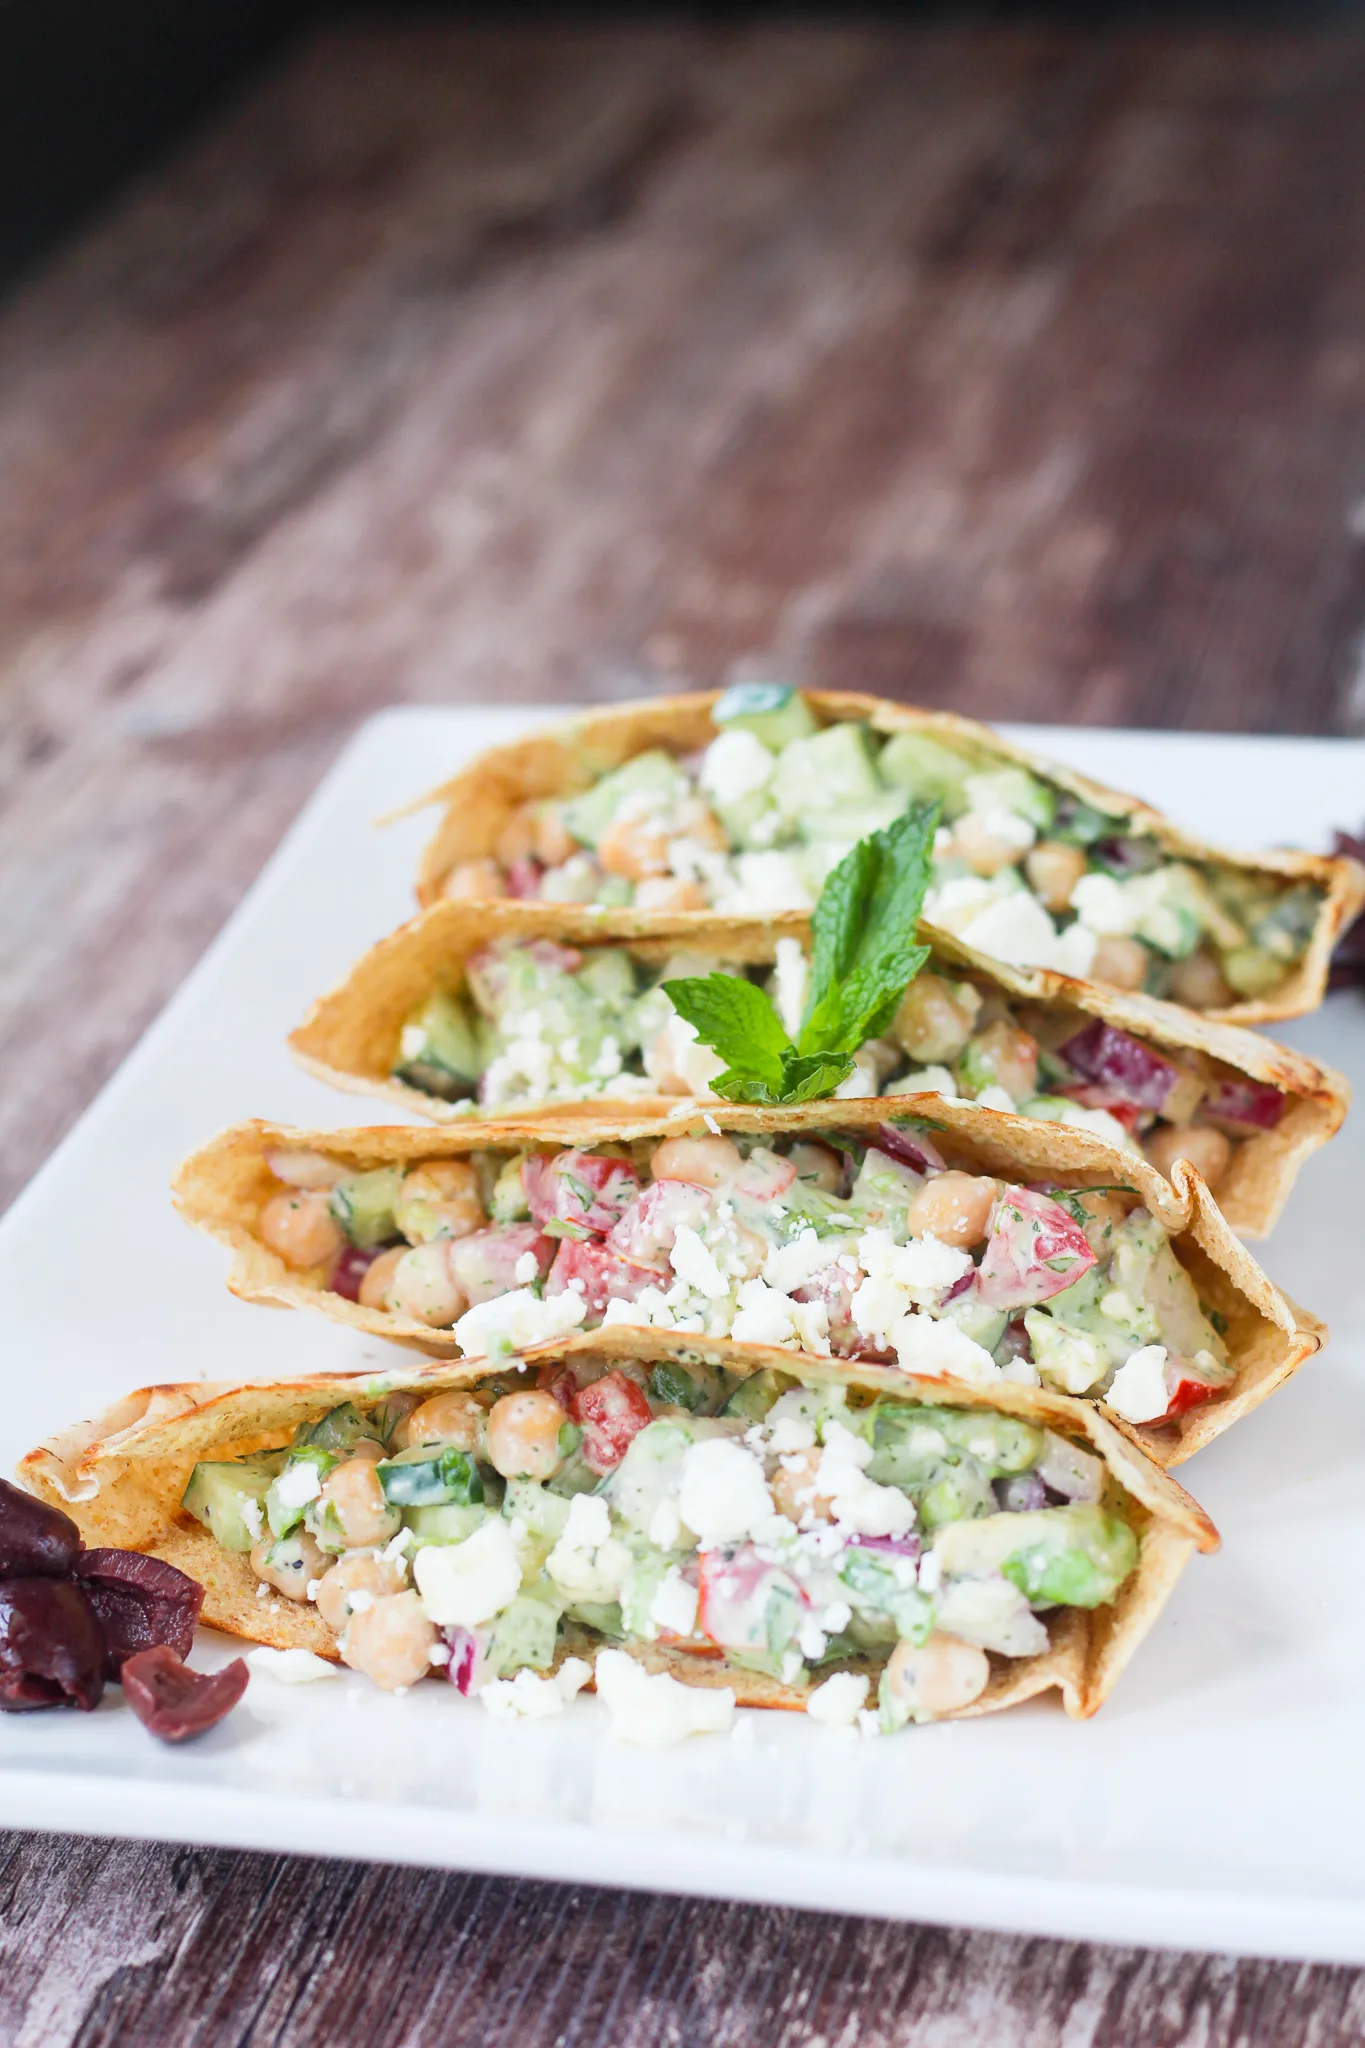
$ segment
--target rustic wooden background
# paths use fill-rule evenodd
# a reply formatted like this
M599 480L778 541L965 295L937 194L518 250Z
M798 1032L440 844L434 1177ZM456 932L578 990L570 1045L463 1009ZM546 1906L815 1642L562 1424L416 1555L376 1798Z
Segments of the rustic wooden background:
M18 1189L200 953L358 719L392 700L605 698L750 664L997 716L1286 731L1357 731L1365 720L1365 43L1330 33L664 30L515 34L430 26L329 32L291 58L214 131L0 310L0 1197ZM257 1857L9 1836L0 1845L0 2044L197 2043L763 2043L763 2048L1345 2044L1365 2032L1361 1975L904 1929L785 1913Z

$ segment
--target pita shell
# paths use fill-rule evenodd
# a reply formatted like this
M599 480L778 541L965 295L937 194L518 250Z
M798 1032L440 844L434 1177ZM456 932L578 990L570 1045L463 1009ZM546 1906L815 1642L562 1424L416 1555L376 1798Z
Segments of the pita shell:
M820 724L864 720L879 733L920 731L979 761L982 769L1015 764L1114 818L1116 827L1148 836L1170 856L1198 863L1211 862L1260 876L1315 883L1324 896L1310 945L1285 981L1268 995L1206 1013L1221 1023L1252 1024L1306 1014L1321 1003L1334 942L1365 904L1365 869L1348 859L1275 849L1250 856L1220 850L1188 835L1146 803L1014 745L989 727L957 716L854 693L802 691L805 701ZM396 815L439 804L444 814L420 861L416 894L423 907L437 900L445 877L454 865L490 854L511 814L525 801L580 793L606 772L653 747L684 755L705 747L717 732L711 714L719 692L649 698L586 715L484 753L457 775Z
M1230 1230L1196 1172L1179 1160L1170 1184L1141 1160L1131 1160L1074 1128L1010 1117L928 1096L896 1098L897 1114L931 1119L934 1141L950 1164L1023 1184L1043 1180L1067 1187L1109 1185L1123 1156L1123 1180L1170 1232L1176 1254L1195 1275L1201 1294L1226 1317L1229 1355L1239 1374L1230 1391L1162 1428L1141 1428L1134 1435L1161 1465L1176 1465L1267 1396L1326 1342L1326 1328L1276 1289ZM261 1240L257 1226L262 1203L278 1188L267 1159L280 1150L319 1152L354 1170L464 1156L475 1150L598 1144L706 1131L696 1110L666 1123L577 1119L437 1129L387 1127L305 1132L258 1122L231 1127L181 1166L173 1184L174 1199L185 1219L229 1245L235 1254L227 1285L243 1299L314 1310L359 1331L438 1357L457 1355L455 1334L353 1302L326 1289L324 1270L294 1271ZM885 1112L879 1101L841 1101L836 1119L818 1105L779 1110L721 1104L706 1113L712 1123L737 1134L789 1134L833 1128L872 1135ZM617 1325L580 1334L569 1347L629 1357L637 1340L668 1349L671 1333ZM762 1348L723 1338L722 1355L740 1365ZM679 1347L696 1346L697 1338L679 1332ZM542 1345L527 1354L538 1360L547 1350Z
M750 920L695 916L680 928L641 937L639 913L598 914L554 905L471 904L440 902L371 948L337 987L317 1001L288 1041L296 1058L311 1074L340 1089L377 1098L436 1122L468 1125L478 1119L477 1105L444 1102L391 1076L404 1020L435 991L459 989L467 961L490 942L546 939L575 947L622 946L655 965L684 947L743 965L772 962L779 937L796 937L809 946L809 922L797 916L763 924ZM1042 1004L1101 1019L1177 1055L1208 1055L1241 1074L1275 1087L1289 1099L1277 1127L1239 1139L1218 1199L1232 1227L1248 1237L1268 1234L1283 1207L1302 1161L1331 1137L1343 1121L1351 1092L1344 1077L1269 1039L1168 1003L1057 975L1009 968L926 923L920 933L936 949L932 969L967 972L994 985L1012 1000ZM516 1109L518 1121L589 1116L669 1117L679 1114L680 1097L638 1095ZM886 1114L894 1114L903 1098L886 1098Z
M247 1557L226 1551L179 1505L194 1466L200 1459L236 1457L289 1442L295 1428L348 1399L363 1407L401 1388L428 1395L495 1376L480 1364L401 1369L364 1378L316 1376L291 1383L169 1386L142 1390L100 1417L57 1434L22 1459L17 1476L26 1487L74 1517L87 1543L136 1548L175 1564L205 1585L204 1623L276 1648L303 1647L337 1661L336 1639L313 1607L259 1597ZM770 1364L807 1383L831 1382L940 1405L997 1410L1067 1434L1101 1455L1109 1471L1107 1499L1120 1505L1140 1538L1139 1563L1111 1606L1090 1611L1065 1610L1050 1619L1050 1649L1028 1659L993 1658L989 1688L965 1713L975 1718L1058 1687L1068 1714L1082 1718L1096 1711L1154 1621L1191 1553L1218 1548L1218 1533L1197 1503L1087 1404L1026 1388L964 1389L863 1366L832 1366L770 1351L751 1360L754 1371ZM662 1645L630 1645L642 1663L702 1686L732 1686L741 1705L802 1710L809 1690ZM558 1655L591 1654L601 1645L586 1632L566 1631ZM694 1348L734 1367L737 1362L709 1344Z

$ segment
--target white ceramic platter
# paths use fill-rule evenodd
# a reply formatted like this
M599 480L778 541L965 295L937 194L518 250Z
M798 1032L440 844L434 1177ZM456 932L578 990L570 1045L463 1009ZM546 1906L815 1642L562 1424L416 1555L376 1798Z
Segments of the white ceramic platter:
M1195 1562L1109 1706L1083 1726L1044 1702L989 1720L859 1742L785 1715L744 1715L745 1739L704 1738L665 1753L626 1750L608 1737L596 1702L582 1700L560 1721L507 1727L435 1683L395 1701L351 1677L294 1689L257 1677L242 1707L211 1736L178 1752L155 1745L112 1692L98 1713L0 1717L0 1824L405 1861L1084 1937L1365 1962L1365 1246L1359 1125L1309 1165L1265 1259L1276 1279L1333 1325L1331 1352L1182 1473L1224 1531L1223 1554ZM243 1306L225 1292L226 1253L178 1223L164 1190L177 1159L223 1123L253 1114L329 1126L365 1120L364 1103L331 1094L290 1066L284 1033L366 945L410 914L409 879L428 819L373 832L369 822L480 749L541 721L536 711L409 710L381 716L359 734L204 962L0 1227L5 1373L0 1462L4 1469L49 1431L146 1382L363 1366L385 1351L314 1318ZM1365 744L1036 730L1021 736L1230 844L1326 844L1330 827L1365 814ZM1365 1002L1341 996L1285 1035L1365 1082ZM232 1652L205 1634L198 1659L212 1665Z

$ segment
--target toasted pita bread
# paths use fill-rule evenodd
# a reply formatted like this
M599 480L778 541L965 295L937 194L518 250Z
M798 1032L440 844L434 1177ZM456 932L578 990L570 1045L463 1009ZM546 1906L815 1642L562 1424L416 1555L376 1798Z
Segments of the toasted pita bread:
M498 1377L480 1364L405 1366L369 1377L317 1376L289 1383L167 1386L143 1389L100 1417L57 1434L22 1459L20 1482L75 1518L87 1543L134 1548L171 1562L205 1585L204 1622L247 1640L280 1648L302 1647L337 1662L337 1640L314 1608L282 1600L260 1600L247 1557L227 1552L179 1505L195 1464L202 1459L227 1459L289 1442L295 1428L347 1400L364 1410L399 1389L429 1394ZM1066 1435L1102 1456L1108 1470L1108 1503L1126 1516L1139 1538L1139 1562L1110 1607L1059 1610L1049 1617L1050 1648L1024 1660L992 1656L991 1684L963 1717L993 1712L1057 1687L1072 1717L1093 1715L1153 1624L1191 1554L1216 1550L1220 1538L1206 1515L1181 1487L1134 1448L1093 1406L1029 1388L953 1389L878 1368L807 1361L769 1350L739 1362L726 1350L694 1341L691 1349L739 1371L771 1366L807 1384L837 1382L872 1395L1011 1414ZM672 1647L631 1642L631 1653L652 1669L668 1671L694 1685L732 1687L741 1705L802 1710L809 1690ZM592 1654L601 1642L584 1631L566 1631L558 1655ZM629 1354L647 1361L661 1353L647 1341L660 1333L630 1332L646 1341ZM561 1357L583 1347L559 1347Z
M1132 1435L1161 1465L1177 1465L1271 1393L1326 1341L1325 1326L1278 1291L1232 1232L1199 1176L1180 1160L1169 1183L1143 1161L1122 1156L1081 1130L981 1110L934 1096L896 1097L896 1114L931 1120L935 1143L951 1165L1021 1183L1043 1180L1069 1188L1112 1184L1121 1158L1124 1183L1170 1233L1176 1255L1192 1274L1202 1296L1226 1320L1226 1343L1238 1376L1228 1391L1162 1428L1142 1427ZM354 1171L466 1156L476 1150L599 1144L704 1132L707 1126L690 1103L681 1116L663 1122L574 1119L436 1129L384 1127L306 1132L255 1121L229 1129L181 1165L172 1187L181 1215L233 1248L228 1287L244 1299L316 1310L352 1328L437 1357L455 1356L455 1334L350 1301L326 1289L324 1270L293 1271L263 1241L257 1229L261 1207L278 1186L268 1163L270 1155L289 1150L320 1153ZM836 1129L871 1135L885 1115L883 1103L850 1100L831 1108L764 1109L723 1104L706 1113L710 1126L738 1134L773 1135ZM568 1347L631 1357L637 1340L668 1350L668 1333L618 1325L581 1334ZM741 1361L753 1357L760 1347L722 1338L718 1355ZM696 1348L697 1338L679 1334L681 1349ZM539 1361L545 1346L527 1353Z
M336 1087L385 1101L438 1122L469 1124L477 1106L444 1101L392 1077L403 1023L434 991L460 989L467 960L499 939L550 939L573 947L624 946L655 968L683 946L738 965L771 963L780 936L810 943L807 920L793 916L766 924L745 919L692 917L683 927L640 936L638 913L601 914L555 905L469 904L440 902L370 949L337 987L318 1000L288 1040L295 1057L309 1072ZM1232 1229L1249 1238L1269 1234L1283 1207L1302 1162L1339 1129L1351 1096L1345 1077L1261 1036L1164 1002L1064 977L1009 968L926 924L921 936L936 949L929 970L969 975L1013 1001L1033 1003L1075 1019L1099 1018L1185 1060L1271 1085L1287 1098L1277 1127L1238 1140L1217 1198ZM616 1098L607 1095L509 1112L519 1120L587 1116L669 1117L679 1110L677 1096L635 1094Z
M1284 981L1273 992L1205 1013L1212 1021L1245 1025L1304 1015L1321 1003L1335 939L1365 904L1365 869L1346 859L1280 850L1250 856L1226 852L1187 835L1150 805L1017 747L987 726L944 712L926 711L880 698L852 693L802 691L805 701L820 724L863 720L879 733L922 731L989 768L1016 764L1110 816L1127 832L1149 837L1173 858L1228 867L1269 879L1311 883L1323 893L1312 941ZM439 804L443 816L420 861L416 894L424 907L438 900L445 877L456 864L489 855L513 812L526 801L579 793L606 772L653 747L684 755L705 747L717 733L711 714L719 692L643 699L586 715L481 754L468 767L396 815Z

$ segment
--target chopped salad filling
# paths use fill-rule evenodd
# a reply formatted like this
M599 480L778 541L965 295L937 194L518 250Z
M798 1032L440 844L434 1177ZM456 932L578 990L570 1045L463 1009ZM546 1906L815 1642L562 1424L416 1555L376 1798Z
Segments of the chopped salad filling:
M440 1100L466 1102L472 1115L569 1101L677 1096L716 1100L711 1085L725 1064L675 1009L662 985L671 979L717 972L744 975L764 986L793 1035L801 1022L810 964L799 940L778 939L773 966L749 967L690 951L653 963L622 947L575 947L548 940L491 942L468 962L463 990L436 990L404 1022L395 1058L394 1077ZM933 1091L994 1109L1083 1128L1121 1148L1140 1149L1164 1173L1178 1156L1189 1158L1215 1192L1241 1141L1280 1122L1284 1094L1203 1054L1174 1055L1067 1005L1046 1006L1012 999L992 984L936 960L911 983L886 1034L865 1043L836 1095L848 1098Z
M1284 980L1309 944L1321 902L1318 889L1225 865L1174 860L1125 818L1102 812L1032 773L925 733L899 732L885 739L864 721L819 726L801 694L785 685L740 685L715 704L716 738L698 755L679 758L659 748L639 754L569 799L529 802L511 815L492 857L460 864L445 877L444 894L459 899L511 896L669 912L707 909L749 917L810 910L831 870L860 838L891 823L910 801L941 801L943 819L924 916L991 957L1160 995L1203 1010L1265 995Z
M710 1366L580 1358L425 1399L406 1392L335 1408L281 1449L196 1465L182 1503L226 1551L248 1555L261 1598L311 1604L336 1636L345 1662L391 1692L434 1677L506 1716L555 1714L591 1674L577 1646L598 1651L598 1688L637 1740L660 1741L729 1720L725 1697L649 1678L628 1651L657 1644L806 1689L814 1719L888 1733L968 1707L988 1686L993 1659L1027 1658L1049 1649L1049 1614L1110 1604L1137 1564L1139 1541L1101 1458L1069 1438L1009 1415L802 1383L769 1370L747 1378Z
M279 1151L269 1161L280 1184L259 1211L259 1236L287 1263L354 1301L452 1334L464 1356L498 1359L583 1329L624 1324L897 1365L907 1373L986 1386L1002 1380L1101 1399L1132 1423L1161 1424L1225 1390L1233 1378L1217 1312L1206 1309L1161 1224L1123 1188L1028 1187L947 1167L926 1131L885 1123L874 1138L830 1131L773 1141L715 1133L516 1153L494 1152L353 1174L320 1154Z

